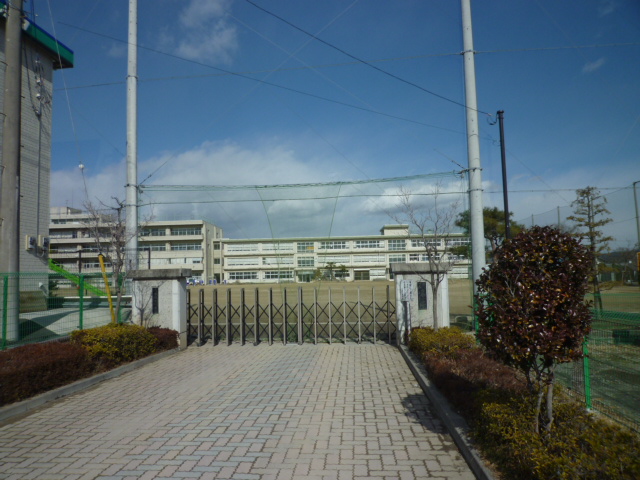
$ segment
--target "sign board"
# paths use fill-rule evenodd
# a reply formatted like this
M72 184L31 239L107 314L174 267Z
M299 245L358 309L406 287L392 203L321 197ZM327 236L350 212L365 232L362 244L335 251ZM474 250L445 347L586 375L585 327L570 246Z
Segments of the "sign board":
M409 280L401 280L400 285L401 302L402 301L411 301L412 295L413 285L413 281Z

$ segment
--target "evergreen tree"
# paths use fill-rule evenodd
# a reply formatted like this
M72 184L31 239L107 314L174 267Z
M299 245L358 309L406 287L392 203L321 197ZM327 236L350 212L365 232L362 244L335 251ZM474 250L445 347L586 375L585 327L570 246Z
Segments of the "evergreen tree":
M609 251L608 244L613 238L604 234L601 228L613 220L605 215L610 215L610 211L606 207L607 199L601 196L597 188L589 186L585 188L576 190L577 198L571 204L574 210L574 215L567 217L567 220L573 221L578 229L574 235L586 242L592 256L591 280L593 293L596 299L597 305L601 310L602 304L600 296L600 287L598 279L599 268L598 263L598 256Z

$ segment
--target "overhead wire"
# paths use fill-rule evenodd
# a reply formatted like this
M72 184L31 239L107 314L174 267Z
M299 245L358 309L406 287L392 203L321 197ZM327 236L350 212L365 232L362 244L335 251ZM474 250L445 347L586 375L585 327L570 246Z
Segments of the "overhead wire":
M394 79L418 89L426 93L446 101L462 107L466 109L470 109L467 105L434 92L422 86L398 76L374 65L350 53L339 47L316 36L278 15L270 11L250 0L244 0L249 4L269 15L279 20L297 30L309 36L323 44L353 59L358 62ZM489 113L478 109L471 109L478 112L488 116L493 116Z
M65 87L65 97L72 131L78 157L79 161L79 165L83 182L85 197L86 201L89 198L87 184L84 172L84 165L80 148L78 136L73 115L71 109L71 101L66 86L67 84L64 69L61 69L63 84ZM51 26L54 38L58 38L55 26L54 18L51 7L50 0L47 0L47 4L50 20L51 18ZM58 41L55 41L54 44L56 49L57 59L60 64L62 64L62 60Z

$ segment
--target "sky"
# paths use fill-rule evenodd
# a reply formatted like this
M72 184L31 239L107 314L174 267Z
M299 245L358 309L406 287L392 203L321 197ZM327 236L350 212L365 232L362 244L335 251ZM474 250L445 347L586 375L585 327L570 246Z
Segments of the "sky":
M459 210L467 207L465 196L448 193L467 189L459 176L439 176L368 184L268 189L163 191L157 185L282 185L361 181L457 172L468 168L460 2L436 0L278 0L138 0L138 183L142 186L141 217L160 219L203 218L222 227L228 238L332 235L377 235L381 227L398 219L397 194L402 188L414 194L439 191L439 195L415 196L416 209L426 208L435 197L448 206L457 198ZM605 228L615 238L614 247L629 248L638 241L632 183L640 180L640 5L637 0L494 0L472 3L472 9L484 206L503 207L500 146L496 112L503 109L510 211L518 222L565 220L578 187L596 186L609 202L613 222ZM126 97L128 0L29 0L26 6L38 24L75 52L75 67L54 73L51 206L83 207L87 201L109 203L112 197L123 199L126 180Z

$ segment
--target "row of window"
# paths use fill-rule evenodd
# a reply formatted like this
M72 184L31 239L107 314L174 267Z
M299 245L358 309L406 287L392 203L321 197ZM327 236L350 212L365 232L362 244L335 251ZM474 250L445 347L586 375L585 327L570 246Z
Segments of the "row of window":
M198 235L202 235L202 229L199 227L184 227L180 228L171 228L169 235L176 236ZM141 230L140 236L154 236L154 237L167 235L167 230L164 228L149 228Z
M372 254L370 255L355 255L351 258L350 256L333 256L319 257L316 262L316 257L298 257L295 263L298 267L315 267L316 265L325 267L331 263L337 266L351 264L380 263L387 263L387 256L384 254ZM278 266L287 266L294 265L294 258L290 256L288 257L260 257L238 258L228 258L225 262L228 267L269 265ZM409 262L429 262L430 256L425 253L413 253L409 254L388 254L388 263L399 263L406 262L408 257ZM465 256L448 254L448 259L455 260L464 260ZM215 264L221 264L220 259L215 259Z
M292 252L294 249L292 243L267 243L263 244L261 249L259 243L248 243L246 244L227 244L226 247L227 252L256 252L261 251ZM350 248L351 241L335 240L337 241L323 241L319 242L307 241L296 242L296 253L310 253L316 251L316 243L319 251L328 250L346 250ZM370 239L368 240L353 240L353 248L358 249L385 249L385 240ZM395 251L407 250L407 239L387 239L388 250ZM470 239L466 237L457 237L446 240L447 246L469 245ZM425 248L425 241L422 239L411 239L411 248ZM442 247L442 239L426 240L427 247Z

